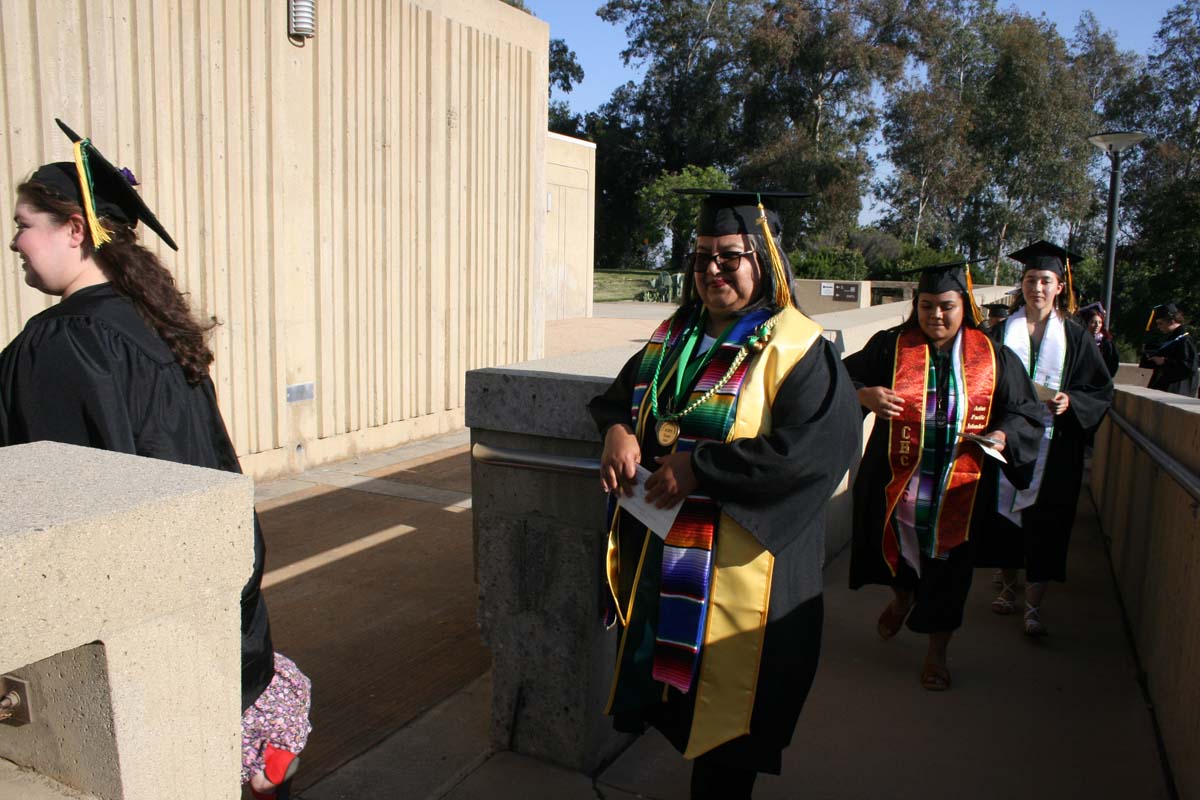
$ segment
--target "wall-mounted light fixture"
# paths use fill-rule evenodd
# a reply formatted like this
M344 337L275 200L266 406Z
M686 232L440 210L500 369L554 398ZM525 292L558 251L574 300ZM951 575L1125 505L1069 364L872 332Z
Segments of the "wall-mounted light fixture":
M316 0L288 0L288 33L291 38L311 38L315 36L316 16Z

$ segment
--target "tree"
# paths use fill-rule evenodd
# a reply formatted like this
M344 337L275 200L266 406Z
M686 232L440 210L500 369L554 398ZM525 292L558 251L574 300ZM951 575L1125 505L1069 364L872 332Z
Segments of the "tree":
M986 183L970 197L975 206L970 217L989 253L996 253L994 280L1001 279L1000 254L1014 244L1042 237L1056 238L1049 232L1077 212L1079 197L1091 194L1093 185L1087 171L1093 155L1085 137L1092 132L1091 102L1085 84L1073 69L1065 42L1050 23L1014 13L1004 15L986 31L996 58L978 95L972 140L981 153L986 173Z
M645 257L638 241L631 241L633 232L644 230L638 214L638 190L664 172L677 173L694 164L722 169L736 162L738 150L734 141L737 113L733 80L737 70L739 50L728 43L742 41L750 10L749 0L718 2L631 0L609 0L596 13L602 20L624 26L630 44L621 54L625 62L645 65L641 83L628 83L616 89L609 101L585 121L584 134L597 144L598 187L596 237L598 267L632 266ZM672 243L673 257L681 255L687 239Z
M1140 318L1155 304L1175 299L1193 317L1200 312L1200 160L1200 143L1200 0L1185 0L1170 9L1162 19L1150 55L1107 99L1104 113L1117 127L1142 129L1151 135L1145 143L1122 154L1125 165L1120 228L1125 238L1119 242L1114 297L1117 330L1127 342L1138 342L1144 335Z
M1154 88L1154 98L1157 102L1156 131L1161 139L1174 145L1162 153L1172 176L1188 180L1200 173L1200 63L1200 0L1185 0L1167 12L1156 35L1157 47L1150 57L1149 66Z
M816 4L810 0L777 0L768 3L752 25L741 83L745 86L741 138L749 157L738 173L743 183L809 190L819 196L817 202L782 214L789 239L821 243L842 240L854 227L872 167L865 148L879 124L871 93L877 85L890 86L901 78L918 10L915 5L896 1L838 0Z
M959 87L928 83L898 88L888 99L883 130L888 156L896 171L878 187L878 194L888 202L892 210L889 222L895 228L911 233L911 244L917 245L923 235L957 235L954 225L961 200L980 184L984 176L981 154L969 143L973 125L971 107L963 101Z
M641 189L638 194L639 206L644 226L643 242L649 251L665 258L665 267L680 264L688 243L693 239L701 202L701 196L677 194L677 190L690 188L709 189L731 189L729 177L717 168L689 166L677 173L664 172L655 180Z

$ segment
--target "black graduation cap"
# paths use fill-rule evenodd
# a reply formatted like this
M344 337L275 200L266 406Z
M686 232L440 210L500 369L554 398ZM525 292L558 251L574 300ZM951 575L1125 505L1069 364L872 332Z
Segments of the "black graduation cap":
M927 293L938 294L949 291L956 291L971 294L973 287L965 266L987 259L981 258L969 260L956 260L902 271L902 274L913 274L920 273L917 289L918 293Z
M179 250L176 244L135 190L136 180L130 172L113 166L88 139L82 138L56 117L57 126L76 144L76 162L55 162L39 167L29 180L38 183L79 204L84 208L95 245L99 248L108 238L98 218L106 216L133 227L142 220L173 250Z
M1068 259L1072 262L1078 264L1083 257L1045 240L1041 240L1008 254L1007 256L1025 265L1023 271L1031 269L1052 271L1062 279L1065 274L1065 263Z
M1146 326L1146 331L1149 331L1155 320L1160 317L1173 317L1179 314L1179 308L1175 302L1170 302L1157 305L1152 309L1151 314Z
M1004 303L989 303L982 306L983 308L987 309L989 318L996 317L1002 320L1008 318L1010 314L1010 310L1008 305Z
M696 229L697 235L714 236L761 233L757 220L760 215L758 205L761 200L772 235L779 236L781 229L775 201L782 199L797 199L809 197L810 193L779 191L755 191L691 188L675 189L676 194L703 196Z
M966 300L977 325L981 320L981 315L973 296L973 285L968 265L985 260L984 257L974 259L963 259L931 265L903 271L902 274L920 273L917 289L918 293L939 294L950 291L960 292Z

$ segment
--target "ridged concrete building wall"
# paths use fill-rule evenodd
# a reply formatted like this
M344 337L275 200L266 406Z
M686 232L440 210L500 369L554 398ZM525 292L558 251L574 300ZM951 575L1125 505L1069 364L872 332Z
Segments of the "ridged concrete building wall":
M219 400L246 471L263 478L460 426L465 370L541 356L544 325L541 279L544 216L548 30L545 24L496 0L318 0L317 36L299 45L288 39L286 0L4 0L0 23L0 199L12 206L15 187L41 162L70 159L70 145L52 122L56 115L94 142L111 161L135 170L145 198L181 247L175 254L144 230L144 242L160 254L199 314L220 320L212 340ZM54 301L23 286L17 258L10 253L0 281L0 334L7 343L30 316Z
M594 238L596 147L593 143L551 132L547 134L546 153L546 222L544 233L545 314L547 321L592 316L594 261Z

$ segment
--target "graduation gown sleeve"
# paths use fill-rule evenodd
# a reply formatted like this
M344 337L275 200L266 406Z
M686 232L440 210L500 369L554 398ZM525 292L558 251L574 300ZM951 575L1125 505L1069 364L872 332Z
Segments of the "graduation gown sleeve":
M855 389L877 386L891 387L893 378L895 343L898 332L895 328L875 333L861 350L846 357L842 362L848 373ZM861 412L865 415L870 412L864 407Z
M1110 376L1115 377L1119 369L1119 358L1115 344L1111 338L1105 338L1100 341L1098 345L1105 365L1109 372Z
M596 425L602 441L611 425L624 424L632 426L631 402L638 369L645 350L643 349L634 354L626 363L605 392L593 398L589 403L587 408Z
M692 465L701 491L722 503L723 511L754 536L765 549L777 555L820 514L861 447L861 422L857 400L848 376L828 341L820 337L785 377L771 408L772 430L767 434L726 443L705 442L693 450Z
M1088 333L1077 323L1067 320L1066 333L1068 340L1068 371L1061 390L1070 397L1069 408L1056 423L1056 428L1064 424L1074 426L1085 436L1091 436L1099 425L1112 402L1113 396L1112 378L1096 346Z
M0 446L46 440L136 454L133 423L126 409L120 362L121 347L104 325L87 317L46 318L29 326L0 356L0 394L5 411L0 434Z

